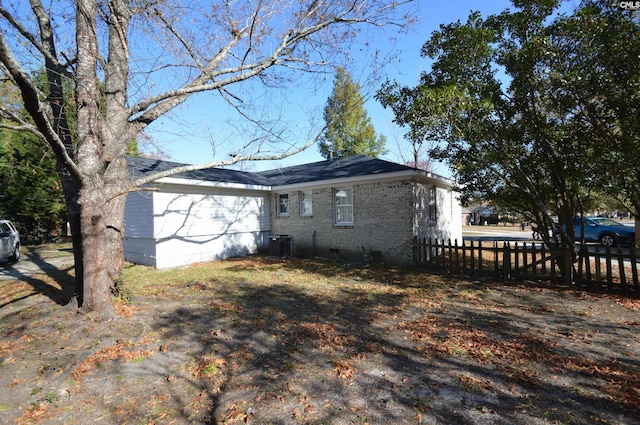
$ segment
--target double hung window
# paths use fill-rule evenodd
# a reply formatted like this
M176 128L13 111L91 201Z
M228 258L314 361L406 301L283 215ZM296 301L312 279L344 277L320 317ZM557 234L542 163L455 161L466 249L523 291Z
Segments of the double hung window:
M289 198L288 194L279 194L278 197L278 215L281 216L285 216L289 215Z
M350 188L339 188L334 190L334 221L335 225L353 225L353 190Z
M312 191L306 191L304 192L300 192L300 216L312 216L313 213L312 208Z

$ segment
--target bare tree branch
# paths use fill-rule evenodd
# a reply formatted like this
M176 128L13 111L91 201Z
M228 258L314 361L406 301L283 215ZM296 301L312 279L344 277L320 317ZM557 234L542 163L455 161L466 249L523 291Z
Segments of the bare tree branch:
M55 65L55 71L60 73L70 78L70 74L67 70L67 64L61 64L56 56L55 51L51 43L40 43L35 35L31 34L8 10L0 5L0 15L6 19L10 24L14 28L26 39L48 60ZM48 20L46 12L39 0L31 0L32 5L32 9L39 23L41 33L49 33L45 40L50 40L51 32L45 29L47 28L46 21Z
M56 132L48 115L50 109L41 99L39 91L28 73L24 70L6 42L4 34L0 30L0 60L22 93L22 97L26 108L27 109L39 128L45 130L42 134L49 143L59 159L76 178L80 181L82 172L80 170L68 154L65 144Z
M297 45L305 42L313 46L318 42L311 41L311 36L321 32L330 26L366 23L372 25L382 25L389 22L380 22L376 20L385 12L399 5L395 3L380 7L368 13L363 9L366 2L354 1L339 12L330 10L324 2L312 2L306 12L290 30L282 35L278 45L269 54L251 62L246 61L252 49L259 11L255 10L252 15L250 24L239 30L230 23L233 37L203 69L197 60L194 48L188 44L186 39L177 33L176 28L170 27L170 31L178 40L201 70L200 74L189 83L178 89L170 90L142 101L131 108L132 121L142 129L167 112L185 101L188 96L196 93L214 90L259 76L268 69L279 66L297 69L289 64L302 64L302 69L315 65L322 65L326 62L315 63L307 58L294 56ZM248 46L243 55L239 65L217 69L218 65L231 54L232 50L243 39L248 39ZM326 6L325 15L321 14L320 5ZM164 23L167 18L159 14Z
M309 140L306 144L295 149L282 154L272 155L264 155L254 154L244 155L240 154L233 156L230 160L224 161L215 161L203 164L192 165L188 165L177 167L164 171L146 175L133 181L131 186L136 187L145 185L166 177L173 176L182 173L212 168L230 166L245 161L267 161L278 160L286 158L301 152L314 145L321 137L324 131L324 127L315 137Z

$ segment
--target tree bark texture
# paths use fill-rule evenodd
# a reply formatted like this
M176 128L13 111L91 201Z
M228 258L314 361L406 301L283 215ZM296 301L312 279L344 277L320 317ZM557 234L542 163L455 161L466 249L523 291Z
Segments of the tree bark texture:
M97 34L97 4L95 0L78 0L76 8L76 41L78 57L76 71L77 127L77 160L81 167L81 178L79 192L79 203L81 207L81 222L83 266L82 275L83 287L82 310L99 312L105 319L115 314L110 292L111 284L107 270L108 263L105 214L107 201L102 169L102 159L103 143L101 139L100 104L101 95L97 75L97 67L99 56L99 50Z

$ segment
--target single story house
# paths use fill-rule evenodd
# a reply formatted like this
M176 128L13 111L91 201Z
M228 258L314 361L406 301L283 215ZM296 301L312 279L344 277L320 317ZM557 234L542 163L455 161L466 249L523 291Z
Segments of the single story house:
M477 205L472 207L471 208L471 213L470 224L475 225L495 225L499 223L499 214L497 210L491 206L487 205Z
M260 172L246 172L217 168L185 173L157 180L148 191L133 192L128 195L125 210L124 256L127 261L164 268L220 259L276 249L276 255L325 256L337 255L345 259L362 261L366 258L397 264L410 264L412 260L411 242L413 236L462 241L461 207L451 181L432 173L364 155L359 155ZM129 168L132 176L174 168L183 164L136 157L130 157Z

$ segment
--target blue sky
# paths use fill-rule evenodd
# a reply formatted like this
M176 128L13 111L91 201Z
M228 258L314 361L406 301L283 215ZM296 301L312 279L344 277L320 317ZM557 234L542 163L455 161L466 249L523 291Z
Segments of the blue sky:
M239 125L239 121L228 122L229 108L225 102L215 96L201 95L154 124L147 130L154 143L168 155L170 160L193 164L228 159L228 154L240 148L249 136ZM440 25L458 20L465 21L471 10L478 10L485 16L503 11L512 4L508 1L472 1L466 0L444 1L418 0L417 22L408 33L399 35L395 46L391 45L388 34L379 32L374 34L363 28L362 38L367 38L373 46L385 54L393 54L398 56L382 70L383 75L404 85L415 85L421 72L428 70L429 62L419 56L420 47ZM334 84L332 74L322 78L310 78L298 85L293 84L285 91L261 91L258 98L261 102L273 105L272 113L282 115L294 140L297 134L302 141L311 121L322 121L322 110ZM403 162L399 144L408 150L408 146L402 139L402 131L392 124L393 116L390 110L386 110L371 96L364 105L377 132L386 136L388 152L383 158L395 162ZM264 162L245 165L245 169L260 170L319 161L323 159L315 145L306 151L276 162ZM363 67L355 65L346 66L352 75L363 87L367 86L367 71L365 62ZM434 171L445 176L451 173L443 166L438 166ZM354 54L354 63L359 64L358 57ZM372 95L374 90L367 89Z

